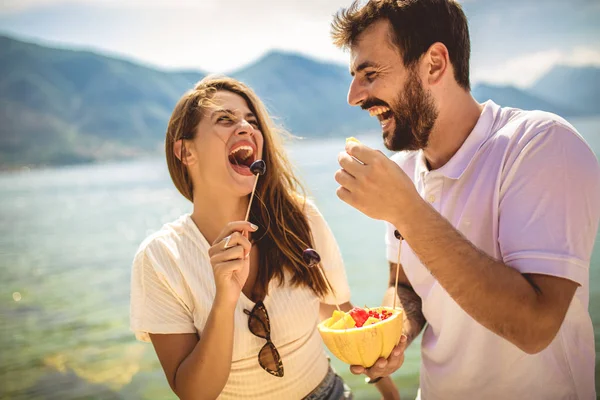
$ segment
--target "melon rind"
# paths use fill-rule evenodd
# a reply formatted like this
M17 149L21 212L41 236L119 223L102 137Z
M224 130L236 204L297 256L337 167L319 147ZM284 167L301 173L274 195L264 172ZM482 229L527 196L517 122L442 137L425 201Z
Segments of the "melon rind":
M380 357L387 358L393 349L399 342L402 334L403 322L403 310L398 308L394 310L390 307L378 307L370 309L380 312L385 309L391 312L392 316L384 320L371 325L358 328L357 327L345 329L330 329L328 326L329 319L322 322L317 326L325 344L332 354L345 363L352 365L360 365L366 368L371 367Z

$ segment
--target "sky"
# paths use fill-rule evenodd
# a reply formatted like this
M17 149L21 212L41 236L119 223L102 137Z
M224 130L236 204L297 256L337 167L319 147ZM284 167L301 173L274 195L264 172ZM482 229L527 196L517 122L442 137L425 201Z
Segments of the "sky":
M271 49L298 53L320 60L346 65L349 55L331 45L329 33L332 15L351 4L351 0L18 0L2 0L0 7L0 33L57 47L82 48L129 59L143 64L170 70L192 69L207 72L231 72L255 61ZM462 4L469 20L472 44L471 75L473 84L481 81L527 87L555 65L600 65L600 0L462 0Z

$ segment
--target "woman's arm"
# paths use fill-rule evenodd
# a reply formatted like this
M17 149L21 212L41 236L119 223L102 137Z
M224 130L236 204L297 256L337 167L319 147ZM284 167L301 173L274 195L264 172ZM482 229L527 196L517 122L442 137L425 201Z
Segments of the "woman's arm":
M149 334L170 386L177 396L182 399L214 399L220 394L228 379L230 373L232 360L235 310L240 294L249 274L249 254L251 247L246 231L256 229L247 222L232 222L227 225L219 235L208 252L213 270L216 288L216 295L205 326L199 339L197 334Z
M219 304L220 300L215 300L200 340L196 334L149 334L170 386L176 395L181 399L214 399L220 394L228 379L231 367L233 341L235 304Z

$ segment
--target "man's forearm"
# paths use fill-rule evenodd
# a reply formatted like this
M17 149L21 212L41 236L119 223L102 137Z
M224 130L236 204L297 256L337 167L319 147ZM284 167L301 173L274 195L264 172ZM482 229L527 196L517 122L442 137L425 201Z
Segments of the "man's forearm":
M397 295L401 306L404 311L404 319L403 332L407 337L408 344L410 344L420 333L425 325L426 320L422 312L422 303L421 299L416 293L411 286L404 283L399 283L397 292L394 294L394 281L392 281L385 297L385 305L392 307L393 296Z
M416 209L409 213L405 213L404 220L396 223L416 255L453 299L473 318L487 328L510 341L527 352L539 351L536 342L548 342L548 336L555 327L547 317L548 313L540 300L540 292L520 272L490 257L478 249L458 232L450 223L425 202L416 205Z
M405 313L404 329L404 333L407 337L408 344L410 344L420 333L425 325L426 320L422 312L422 302L420 297L416 294L412 288L403 284L399 284L397 291L400 302Z

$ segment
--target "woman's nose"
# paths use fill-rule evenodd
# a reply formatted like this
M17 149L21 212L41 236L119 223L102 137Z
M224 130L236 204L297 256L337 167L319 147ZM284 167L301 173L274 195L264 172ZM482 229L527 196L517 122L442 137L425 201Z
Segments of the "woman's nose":
M254 127L247 120L243 119L242 119L238 125L238 127L236 131L236 134L241 135L247 135L245 134L252 136L254 133Z

